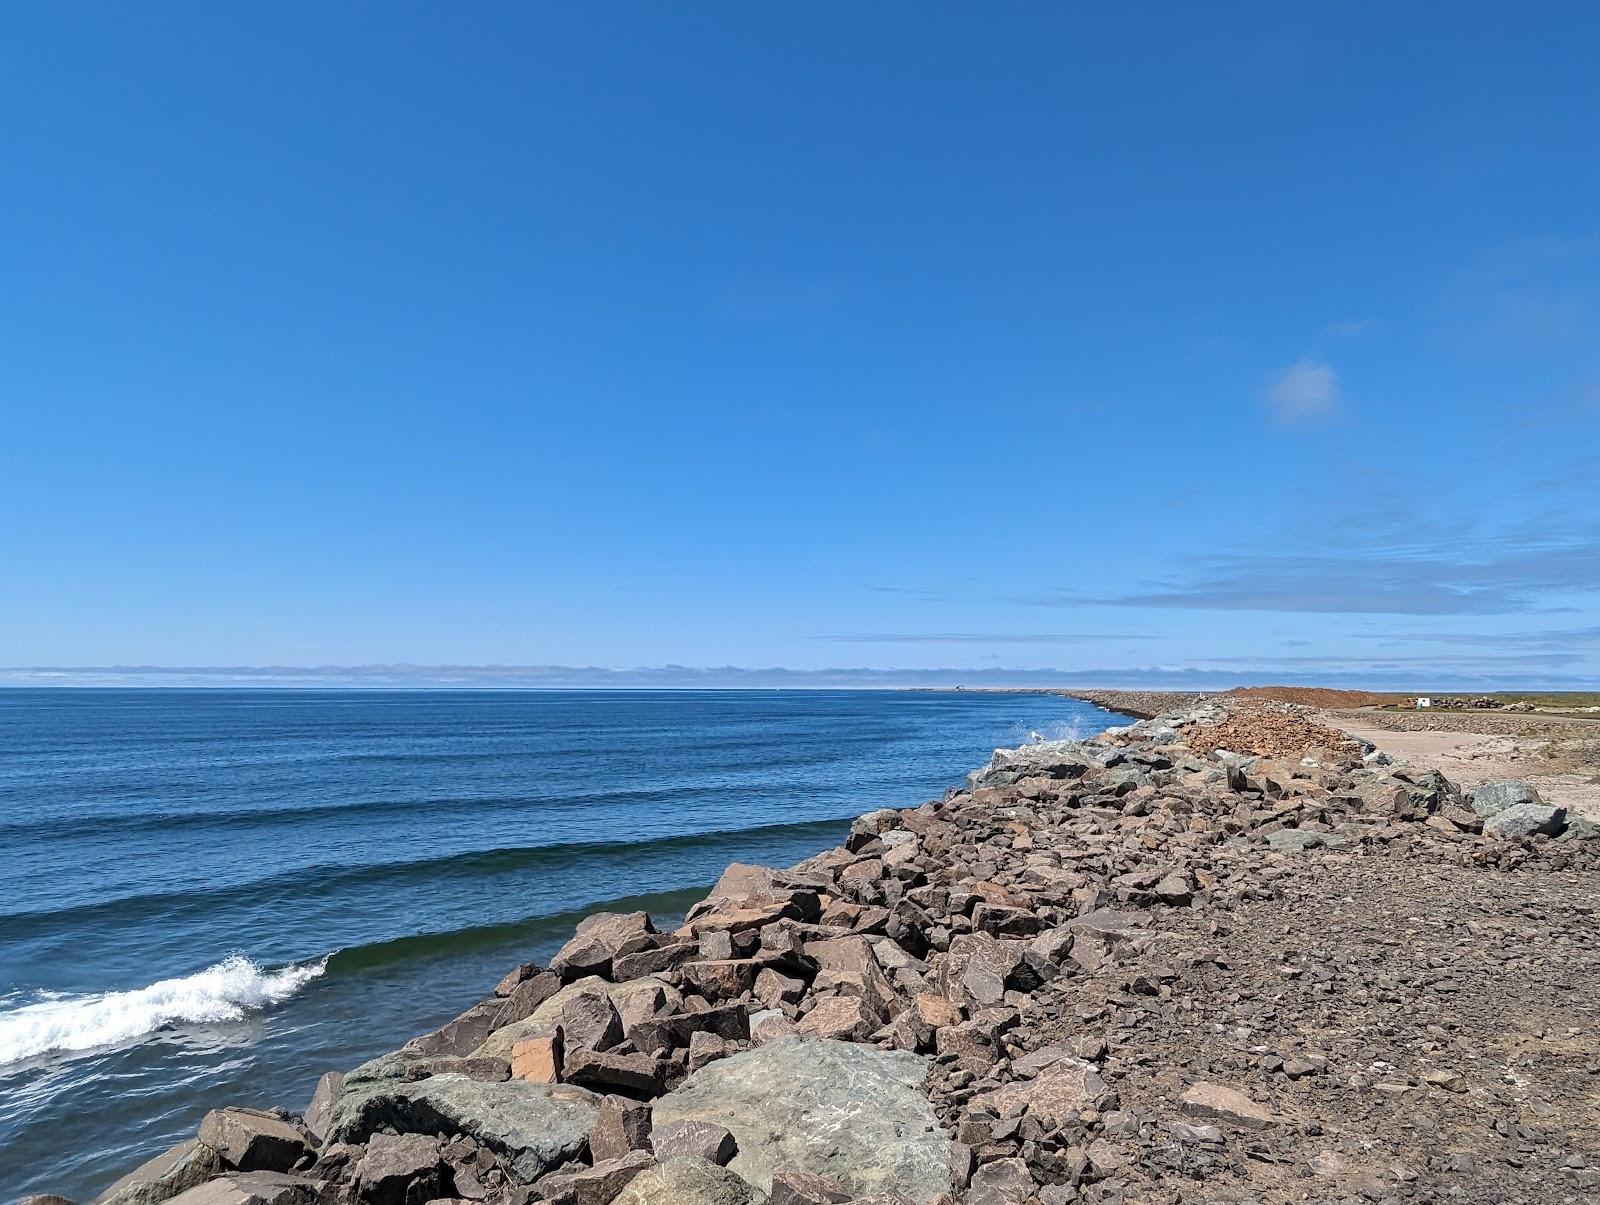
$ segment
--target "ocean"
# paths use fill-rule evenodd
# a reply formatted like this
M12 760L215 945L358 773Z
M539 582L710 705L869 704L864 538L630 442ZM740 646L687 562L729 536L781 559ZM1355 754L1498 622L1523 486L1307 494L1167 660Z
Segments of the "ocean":
M47 1190L87 1199L125 1171L193 1132L206 1109L226 1102L302 1109L322 1071L348 1068L441 1023L485 995L516 962L548 957L588 911L645 909L670 924L735 860L785 866L839 842L858 813L934 800L998 746L1099 730L1120 720L1083 702L1048 695L888 691L535 691L45 690L0 690L0 1201Z

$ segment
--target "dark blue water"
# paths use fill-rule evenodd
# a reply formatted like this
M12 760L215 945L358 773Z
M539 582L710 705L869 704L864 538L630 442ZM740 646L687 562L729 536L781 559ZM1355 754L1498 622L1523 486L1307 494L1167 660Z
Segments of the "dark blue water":
M587 909L642 906L668 918L682 911L733 860L786 865L838 842L858 813L934 799L997 746L1116 722L1098 709L1062 697L951 692L400 692L0 690L0 1200L46 1189L87 1197L140 1160L192 1132L206 1108L222 1101L301 1108L317 1076L392 1048L480 998L513 963L549 955Z

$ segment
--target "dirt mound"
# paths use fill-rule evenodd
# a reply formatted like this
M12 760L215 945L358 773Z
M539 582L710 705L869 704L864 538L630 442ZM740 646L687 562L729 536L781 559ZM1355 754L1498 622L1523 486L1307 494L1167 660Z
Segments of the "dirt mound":
M1231 696L1298 704L1303 706L1337 708L1380 706L1403 701L1411 697L1399 694L1325 688L1284 686L1237 687L1227 693Z
M1211 752L1220 748L1233 752L1271 757L1298 756L1309 752L1336 753L1348 757L1359 756L1358 746L1346 735L1315 720L1305 711L1291 705L1267 703L1243 704L1218 724L1200 728L1188 736L1188 744L1200 752Z

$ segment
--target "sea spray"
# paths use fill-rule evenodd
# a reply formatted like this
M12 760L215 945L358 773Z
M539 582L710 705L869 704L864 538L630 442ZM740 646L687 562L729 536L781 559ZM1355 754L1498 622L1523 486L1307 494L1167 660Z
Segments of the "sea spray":
M82 1050L131 1042L171 1024L237 1021L247 1013L281 1003L325 972L326 960L267 971L243 955L235 954L197 973L160 981L138 990L89 995L48 998L0 1013L0 1067L51 1052Z

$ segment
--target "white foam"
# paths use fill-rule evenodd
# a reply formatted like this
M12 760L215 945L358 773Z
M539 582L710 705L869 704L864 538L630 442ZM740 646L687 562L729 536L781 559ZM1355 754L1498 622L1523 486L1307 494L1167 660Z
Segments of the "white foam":
M193 975L165 980L134 991L50 998L0 1013L0 1066L55 1051L76 1051L131 1042L171 1024L227 1022L241 1019L246 1013L280 1003L325 972L326 960L266 972L249 958L236 954Z

